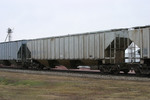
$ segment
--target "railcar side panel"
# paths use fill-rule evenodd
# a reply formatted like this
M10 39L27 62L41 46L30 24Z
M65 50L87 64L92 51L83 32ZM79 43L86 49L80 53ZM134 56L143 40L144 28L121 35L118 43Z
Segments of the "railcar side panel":
M43 55L44 57L42 58L47 59L48 59L48 39L44 39L43 42Z
M104 39L105 35L104 33L101 34L99 34L99 49L100 47L99 52L99 56L100 54L99 58L104 59L105 55L105 37Z
M84 44L84 39L83 35L80 35L79 38L79 59L83 59L84 54L83 56L84 52L83 54L84 50L84 48L83 44L84 46L83 42Z
M47 53L48 56L47 59L51 59L51 40L49 39L47 39L47 44L48 52L47 50L48 55Z
M65 41L64 39L65 42L64 45L65 43L64 47L65 45L64 49L65 47L64 51L65 49L64 54L65 52L64 56L65 54L65 59L69 59L69 37L64 37Z
M61 39L57 38L55 40L55 47L56 53L55 51L56 58L54 59L60 59L60 40Z
M149 36L150 32L149 34L149 28L145 28L144 30L143 28L143 57L149 58L149 51L150 51L149 46L150 42L149 44L150 40L149 42L150 38L150 34Z
M100 54L100 34L94 34L94 48L95 46L94 53L94 58L97 59L99 58Z
M84 37L83 42L83 51L84 49L83 54L83 59L88 59L88 45L89 47L88 42L88 35L83 35L83 39Z
M74 50L75 52L74 47L74 38L75 37L71 36L69 38L69 56L70 60L74 59Z
M95 57L94 52L95 54L95 40L94 42L95 39L94 34L90 34L89 37L88 42L89 40L88 45L89 47L88 48L89 52L88 50L88 58L90 59L94 59Z
M51 41L50 40L51 44L50 48L51 48L50 50L51 54L50 52L51 56L50 54L51 59L55 59L55 51L56 53L55 44L55 38L52 38L50 39Z
M0 43L0 60L20 60L20 58L18 58L18 54L19 50L23 49L22 48L22 44L26 43L23 41L14 41L12 42Z
M65 54L64 51L65 46L64 42L64 38L60 38L60 59L64 59Z
M79 37L78 36L74 36L74 43L75 47L74 45L75 52L74 50L75 58L75 59L79 59L79 51L80 53L79 48Z

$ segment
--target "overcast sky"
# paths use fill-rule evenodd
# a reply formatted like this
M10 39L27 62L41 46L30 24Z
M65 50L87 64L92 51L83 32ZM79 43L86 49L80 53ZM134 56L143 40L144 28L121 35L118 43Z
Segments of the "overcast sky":
M13 28L14 34L13 32L12 38L13 40L30 39L54 36L62 35L79 33L97 31L110 29L117 28L123 28L137 26L150 25L150 0L0 0L0 42L4 41L7 34L7 29L8 27Z

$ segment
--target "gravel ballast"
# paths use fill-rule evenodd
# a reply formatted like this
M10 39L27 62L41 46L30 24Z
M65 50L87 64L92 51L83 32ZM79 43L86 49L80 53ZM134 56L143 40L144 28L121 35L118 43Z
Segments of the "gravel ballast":
M34 74L49 75L65 76L74 77L89 78L103 79L112 80L124 80L139 81L150 81L150 78L146 77L128 76L130 75L126 76L122 76L118 75L120 76L114 75L109 75L95 74L80 73L78 73L72 72L74 73L68 72L63 72L49 71L44 71L30 70L16 69L10 69L0 68L0 71L11 72L21 73Z

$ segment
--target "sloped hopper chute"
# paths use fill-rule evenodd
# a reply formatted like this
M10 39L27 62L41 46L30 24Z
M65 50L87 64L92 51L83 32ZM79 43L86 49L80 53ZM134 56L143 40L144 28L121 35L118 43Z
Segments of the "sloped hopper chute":
M22 60L26 60L26 58L31 58L31 53L27 46L25 45L27 44L22 44L17 54L18 59Z
M111 34L109 34L105 35L105 63L109 63L107 64L112 63L110 64L115 63L113 64L120 63L125 63L125 51L132 42L129 37L128 32L128 30L120 30L122 31L115 32L111 32ZM109 37L109 39L106 38Z

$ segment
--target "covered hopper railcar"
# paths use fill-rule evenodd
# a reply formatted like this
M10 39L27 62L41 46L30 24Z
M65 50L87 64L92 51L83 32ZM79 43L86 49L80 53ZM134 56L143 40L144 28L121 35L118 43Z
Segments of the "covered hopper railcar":
M25 67L36 67L41 68L46 67L50 67L52 68L58 65L63 65L67 67L68 68L77 68L77 66L82 65L87 65L92 67L93 66L99 66L96 68L99 68L101 72L108 73L114 73L116 74L120 72L118 71L123 71L127 74L129 70L134 69L137 74L150 74L150 26L145 26L143 27L136 27L128 29L116 29L112 30L95 32L79 34L54 37L27 40L11 42L3 43L0 44L0 62L4 64L19 64L19 63Z
M22 40L18 41L6 42L0 43L0 64L1 64L9 66L12 64L18 65L22 65L20 66L24 65L25 62L26 64L27 59L31 57L31 53L30 52L27 48L26 45L27 41L25 40Z

